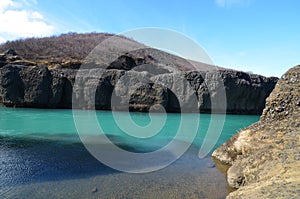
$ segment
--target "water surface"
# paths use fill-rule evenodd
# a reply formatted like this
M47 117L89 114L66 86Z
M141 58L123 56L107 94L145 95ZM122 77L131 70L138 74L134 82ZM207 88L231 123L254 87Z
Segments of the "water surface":
M227 193L227 186L225 178L216 168L210 157L202 159L198 158L198 152L208 127L211 118L210 114L201 114L197 135L190 149L178 160L168 167L158 171L144 174L129 174L112 169L96 160L85 148L79 139L71 110L12 109L0 107L0 196L6 198L56 198L168 198L224 198ZM97 111L97 117L104 133L108 135L110 140L125 150L141 153L155 151L170 142L177 132L180 121L180 114L167 114L166 123L158 134L150 138L145 139L133 138L122 131L115 122L110 111ZM223 130L214 148L220 145L241 129L259 120L259 116L227 115ZM131 113L131 117L136 124L143 126L147 126L151 120L148 114L142 113ZM91 129L87 133L94 135L98 133ZM188 124L183 131L189 131ZM184 141L185 136L178 138ZM162 117L157 113L154 117ZM81 121L87 124L91 121ZM125 113L116 113L121 115Z

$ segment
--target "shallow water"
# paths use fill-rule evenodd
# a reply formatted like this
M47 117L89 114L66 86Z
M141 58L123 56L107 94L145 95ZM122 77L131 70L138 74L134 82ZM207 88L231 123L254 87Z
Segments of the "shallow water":
M207 114L201 114L198 132L191 147L180 159L163 169L154 172L139 174L132 174L118 171L103 164L90 155L80 140L74 122L71 110L51 110L29 109L0 108L0 194L1 198L224 198L228 191L225 178L216 168L210 156L202 159L198 158L198 153L210 121L211 116ZM118 127L111 112L105 111L96 111L97 119L102 128L103 133L107 134L111 141L127 151L142 153L154 151L169 143L177 133L180 121L180 114L167 114L166 121L157 135L146 139L134 138L128 135ZM222 133L214 147L215 148L228 139L240 129L258 120L258 116L227 115ZM146 126L151 122L150 115L142 113L131 113L131 117L136 124ZM193 122L187 124L181 131L189 131ZM99 134L93 129L88 129L88 133L94 136ZM179 140L186 141L187 137L181 136ZM81 120L88 126L90 121ZM161 115L155 114L156 119L160 119ZM123 113L116 113L122 116ZM187 115L188 118L194 115Z

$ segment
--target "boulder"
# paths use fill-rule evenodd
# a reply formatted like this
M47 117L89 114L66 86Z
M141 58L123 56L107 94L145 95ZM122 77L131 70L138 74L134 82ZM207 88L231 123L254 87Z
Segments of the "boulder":
M32 67L27 67L20 71L20 76L22 81L24 85L24 105L25 105L44 108L42 107L47 107L49 101L52 96L52 92L51 88L52 84L52 76L50 72L47 67L39 66L34 66Z
M300 179L299 175L300 157L300 108L299 104L300 94L300 66L296 66L285 73L278 82L275 88L267 99L265 108L259 121L256 123L242 130L213 152L212 156L225 163L231 165L227 172L227 178L229 185L239 189L231 193L227 198L298 198L300 191Z
M12 62L19 62L23 59L16 53L16 51L12 49L10 49L6 50L3 54L0 54L0 68L8 64L12 64ZM21 65L23 64L18 64Z
M1 68L0 69L0 97L1 103L2 103L7 106L15 106L23 103L24 99L24 84L21 79L20 75L20 71L23 69L20 67L15 67L11 65L7 65Z
M162 74L154 76L151 79L155 84L160 85L167 89L168 96L168 100L166 104L166 110L169 112L197 112L198 110L198 103L196 94L196 90L191 86L189 80L188 82L185 76L185 73L181 72L180 73L176 73Z
M15 50L11 49L9 49L5 51L4 54L4 55L9 56L17 56L18 55Z

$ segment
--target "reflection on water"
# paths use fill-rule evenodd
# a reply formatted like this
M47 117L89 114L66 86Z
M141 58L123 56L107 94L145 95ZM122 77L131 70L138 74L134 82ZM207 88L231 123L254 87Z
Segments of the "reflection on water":
M195 141L189 150L178 160L166 168L155 172L143 174L128 174L114 170L99 162L88 152L80 141L73 120L71 110L51 110L17 109L0 108L0 198L51 198L224 198L228 193L226 181L222 173L218 172L219 165L209 157L200 160L197 155L209 120L209 115L201 115L200 128ZM151 142L146 139L139 140L124 136L113 122L111 113L99 111L97 115L99 121L106 125L104 129L108 134L109 139L114 143L125 150L140 153L153 151L168 143L178 125L179 114L168 114L167 123L161 135L152 138ZM239 129L258 120L258 116L227 116L224 131L221 136L218 145L226 140ZM147 114L138 113L132 118L143 124L147 123Z
M91 197L115 197L146 198L151 197L155 198L164 196L169 199L174 194L180 194L184 198L191 198L195 197L208 198L212 194L222 199L227 194L225 178L215 168L211 166L212 162L210 158L201 159L197 158L197 148L193 147L181 158L170 166L159 171L145 174L129 174L116 171L100 163L89 154L80 142L55 141L50 139L26 139L14 138L7 136L0 136L1 143L1 159L0 174L1 182L0 195L6 197L16 198L25 196L29 198L44 198L45 194L49 197L70 197L74 198ZM97 186L97 194L91 191Z
M230 166L230 165L222 163L222 162L217 159L213 157L212 158L212 159L217 169L223 174L225 179L227 179L227 172ZM227 186L227 190L229 193L234 191L238 189L231 187L228 184Z

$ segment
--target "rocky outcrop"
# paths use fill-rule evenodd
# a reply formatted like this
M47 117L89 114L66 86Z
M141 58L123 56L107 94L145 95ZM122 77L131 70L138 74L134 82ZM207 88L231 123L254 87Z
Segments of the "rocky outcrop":
M266 101L266 106L261 116L260 121L246 128L234 136L220 147L214 151L213 156L224 163L231 165L227 172L227 178L229 185L239 189L229 194L228 198L298 198L300 195L300 178L299 174L300 162L300 65L291 69L281 77L275 88Z
M32 66L36 64L35 62L26 60L21 57L17 54L15 50L11 49L7 49L3 54L0 54L0 68L8 64L22 65L25 66Z
M128 109L134 111L149 111L152 106L153 111L156 105L160 111L160 106L169 112L194 111L211 112L211 102L215 100L217 108L221 84L224 84L227 97L227 111L233 113L258 114L262 112L266 98L272 90L277 81L277 78L268 78L256 75L250 75L242 72L232 71L212 71L208 72L190 71L179 71L171 73L154 74L144 71L93 68L81 70L86 74L76 79L77 83L76 88L73 88L77 71L79 71L74 69L54 69L50 70L44 65L26 66L9 64L0 68L0 102L7 106L24 107L49 108L72 108L72 94L77 104L78 108L92 108L108 110L112 108L116 110L121 110Z
M209 112L225 112L226 104L228 113L261 114L267 97L273 89L278 78L268 78L223 68L185 59L157 49L151 48L126 37L117 35L101 33L79 34L72 33L58 36L35 39L35 38L7 42L0 45L0 50L5 52L0 55L0 103L9 106L47 108L72 108L72 98L76 108L92 108L108 110L112 109L117 110L145 111L154 110L159 111L163 108L169 112ZM83 69L87 75L76 76L77 72Z

